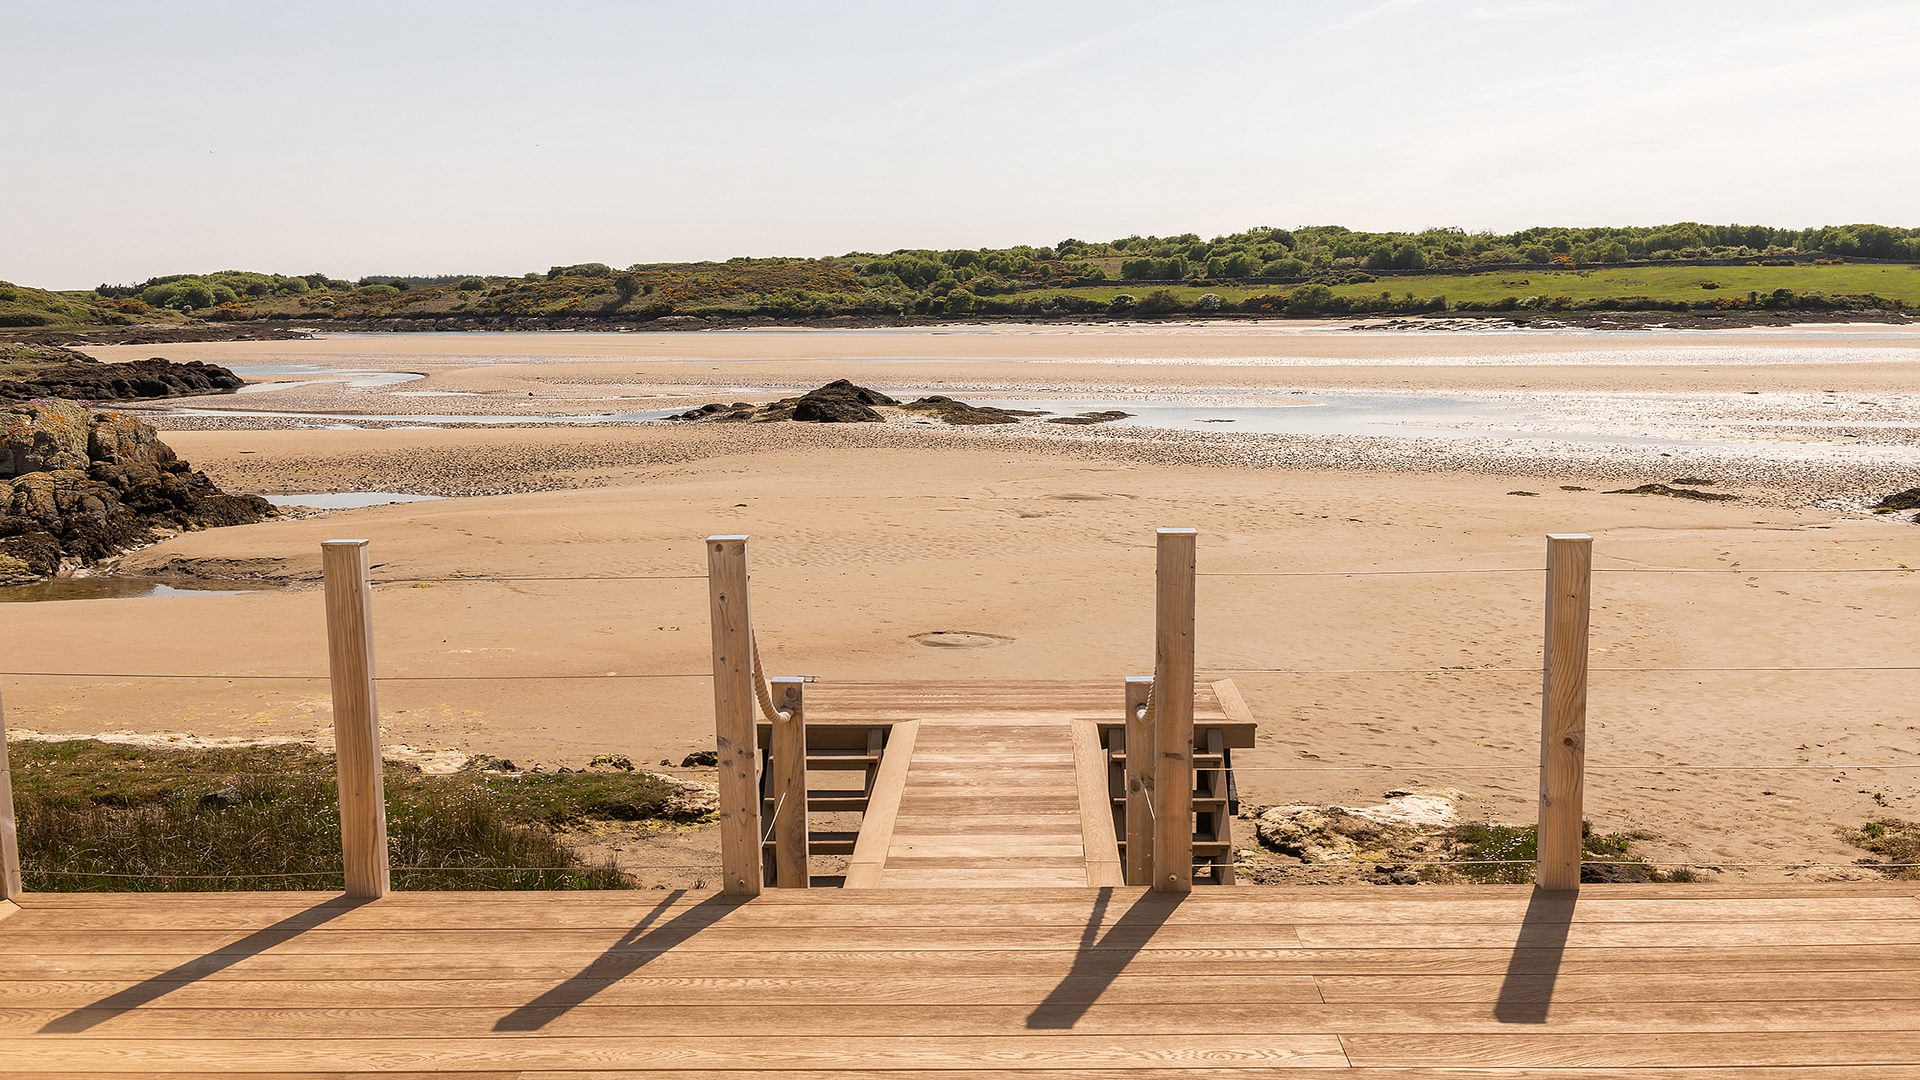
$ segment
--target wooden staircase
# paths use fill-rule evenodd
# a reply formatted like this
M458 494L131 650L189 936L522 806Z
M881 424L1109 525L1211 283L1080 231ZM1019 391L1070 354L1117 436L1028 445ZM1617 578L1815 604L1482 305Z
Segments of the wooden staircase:
M1123 691L1117 683L1033 681L998 683L819 683L807 689L808 854L848 857L847 888L1122 884L1125 832ZM1195 686L1195 881L1229 885L1234 879L1231 822L1238 808L1231 771L1233 748L1252 747L1255 723L1230 681ZM761 723L762 820L772 821L777 805L770 786L771 726ZM814 819L858 813L859 828L825 827ZM768 880L773 881L772 840L763 840Z
M1196 727L1193 759L1195 786L1192 802L1195 824L1193 847L1195 884L1233 885L1236 857L1231 835L1231 824L1239 810L1236 786L1233 780L1231 751L1226 744L1226 731L1219 727ZM1106 729L1104 747L1107 764L1107 786L1120 858L1124 866L1128 834L1126 818L1126 730L1121 727Z

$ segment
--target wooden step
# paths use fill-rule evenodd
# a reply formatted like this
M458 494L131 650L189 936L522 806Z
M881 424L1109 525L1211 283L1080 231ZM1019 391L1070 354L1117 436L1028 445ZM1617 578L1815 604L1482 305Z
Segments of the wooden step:
M858 833L849 831L821 831L809 832L809 855L852 855ZM773 846L772 840L763 841L763 848L771 850Z
M1226 767L1225 755L1217 753L1196 752L1192 759L1194 771L1199 771L1207 769L1220 769ZM1117 765L1124 765L1127 754L1123 751L1109 751L1108 755L1111 762Z
M880 753L856 751L812 750L806 755L809 767L819 766L824 767L832 766L867 765L877 764L881 757Z
M1192 798L1192 806L1197 811L1204 810L1211 811L1223 809L1228 801L1225 797L1196 796ZM1124 807L1127 798L1123 795L1112 797L1111 801L1118 807Z
M868 809L869 799L864 793L835 793L826 794L810 794L808 798L808 813L829 813L864 812ZM774 799L763 799L762 808L763 815L771 817L774 807Z
M1225 856L1233 854L1234 845L1229 841L1196 839L1192 845L1195 856ZM1123 853L1127 845L1125 838L1121 838L1116 841Z

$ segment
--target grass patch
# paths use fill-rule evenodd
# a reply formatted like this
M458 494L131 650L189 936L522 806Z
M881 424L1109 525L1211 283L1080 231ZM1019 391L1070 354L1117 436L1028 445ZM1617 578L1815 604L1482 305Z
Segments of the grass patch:
M10 750L26 888L43 891L194 891L343 888L334 757L301 746L187 750L144 748L75 740L50 743L14 743ZM672 786L651 775L618 773L422 775L416 768L389 763L385 768L390 856L397 889L618 889L634 885L610 864L590 865L554 837L555 827L599 820L669 820L679 811ZM454 870L409 870L405 867L450 867Z
M1460 825L1451 830L1449 838L1455 848L1451 857L1461 863L1479 863L1457 867L1463 877L1478 882L1524 884L1533 880L1537 855L1537 826L1520 826L1488 823ZM1582 822L1582 843L1583 881L1691 882L1698 879L1694 872L1683 867L1665 871L1653 867L1632 851L1635 842L1652 838L1645 832L1595 833L1590 822Z
M1376 282L1334 286L1335 295L1366 298L1387 290L1396 296L1409 292L1419 298L1446 297L1450 303L1470 302L1493 303L1507 297L1566 297L1576 301L1643 296L1658 301L1689 301L1755 292L1764 296L1778 289L1830 295L1876 295L1909 303L1920 303L1920 271L1905 265L1848 265L1639 267L1582 271L1506 271L1484 274L1383 276ZM1712 282L1716 289L1703 289L1702 282Z
M1831 296L1873 295L1920 305L1920 269L1904 265L1844 264L1840 265L1640 267L1584 270L1535 270L1461 274L1379 275L1376 280L1331 286L1332 295L1352 299L1413 296L1418 301L1444 297L1450 306L1466 303L1494 304L1506 298L1563 297L1575 302L1642 297L1664 303L1744 296L1751 292L1764 297L1779 289ZM1164 289L1186 305L1211 292L1227 304L1239 304L1251 298L1290 292L1300 286L1287 284L1231 285L1168 285L1140 282L1064 288L1042 288L1018 292L1006 298L1030 299L1047 296L1065 296L1108 303L1121 294L1139 298Z
M1920 880L1920 859L1920 822L1888 818L1869 821L1856 830L1843 832L1844 838L1850 843L1878 857L1878 864L1870 860L1863 860L1862 865L1877 869L1889 877L1898 880Z

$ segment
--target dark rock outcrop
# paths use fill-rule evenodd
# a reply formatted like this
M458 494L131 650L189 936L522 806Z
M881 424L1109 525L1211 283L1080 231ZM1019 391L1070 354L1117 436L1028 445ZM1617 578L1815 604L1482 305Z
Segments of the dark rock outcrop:
M796 398L782 399L757 408L749 403L711 404L679 414L672 419L690 421L727 422L766 422L793 421L823 423L880 422L885 419L873 406L897 406L900 402L884 394L842 379L827 384Z
M1612 490L1604 493L1615 494L1655 495L1699 501L1730 501L1739 497L1730 493L1705 491L1682 487L1675 487L1659 483L1647 483L1633 488Z
M272 506L257 496L224 494L207 476L179 459L149 425L121 412L93 414L82 405L63 401L40 401L0 406L0 585L50 578L65 565L94 563L169 532L254 522L274 515Z
M1879 512L1893 512L1909 510L1920 510L1920 486L1886 495L1873 509Z
M1021 418L1042 415L1039 411L1011 410L988 406L976 406L944 396L930 396L910 402L901 407L905 410L926 414L953 425L968 426L1010 424L1019 422Z
M243 379L224 367L196 361L176 362L158 358L120 363L104 363L71 349L36 345L0 345L0 401L21 401L44 398L102 401L138 400L231 391L245 384Z
M924 397L904 404L885 394L841 378L798 397L783 399L759 406L738 402L731 404L713 403L675 415L670 419L694 422L746 422L875 423L887 419L876 407L891 407L961 426L1014 424L1028 417L1045 416L1044 412L973 405L944 396ZM1110 411L1054 420L1059 423L1078 424L1100 423L1127 417L1127 412Z
M871 406L899 404L896 399L841 378L809 392L792 403L791 418L796 421L830 423L853 422L881 422L884 418Z
M1071 416L1053 417L1048 419L1047 423L1075 426L1084 426L1111 422L1131 417L1133 414L1120 410L1106 410L1102 411L1087 412Z

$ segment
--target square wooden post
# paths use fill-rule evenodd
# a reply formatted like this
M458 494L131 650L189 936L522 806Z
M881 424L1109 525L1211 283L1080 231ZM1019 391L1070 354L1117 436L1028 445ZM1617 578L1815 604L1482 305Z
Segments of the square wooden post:
M707 544L709 562L716 743L719 788L718 811L720 821L724 893L757 896L763 888L762 840L755 705L752 630L748 600L747 536L709 536Z
M1152 676L1130 676L1125 679L1124 690L1126 756L1125 761L1125 823L1126 857L1123 880L1130 886L1145 886L1152 884L1153 828L1149 807L1153 794L1154 736L1146 711L1153 684Z
M1191 892L1193 875L1193 732L1195 660L1195 576L1197 533L1192 529L1158 529L1157 534L1156 596L1156 657L1154 687L1154 831L1152 888L1156 891L1182 893Z
M0 701L0 900L19 900L23 892L22 876L14 802L12 793L3 701Z
M351 897L377 898L389 893L391 885L371 620L371 585L367 540L327 540L322 546L336 762L346 893Z
M771 680L776 719L772 726L772 752L774 815L772 830L775 858L775 887L807 889L810 884L809 838L807 796L808 791L804 699L805 678L785 677Z
M1583 846L1583 782L1587 696L1592 538L1584 534L1548 535L1543 672L1540 787L1537 847L1536 886L1542 889L1571 890L1579 886Z

